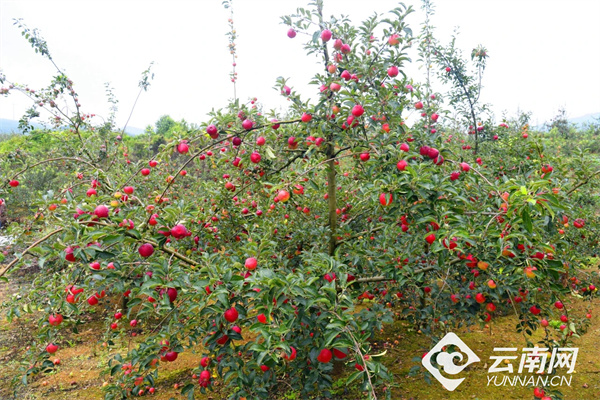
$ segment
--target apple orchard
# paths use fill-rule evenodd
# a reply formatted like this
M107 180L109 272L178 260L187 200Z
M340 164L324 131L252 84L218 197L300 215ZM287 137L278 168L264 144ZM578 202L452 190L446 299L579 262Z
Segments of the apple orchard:
M355 25L344 17L324 19L321 0L282 19L293 46L307 50L306 64L318 59L321 66L313 79L314 101L306 101L281 77L275 87L290 103L283 115L267 112L254 98L245 102L236 98L196 127L179 130L154 150L130 148L110 117L101 122L80 104L75 84L59 69L49 86L36 91L2 76L2 94L24 93L33 102L22 123L47 112L57 124L64 145L40 159L21 149L0 160L0 195L10 207L22 196L36 196L28 218L8 229L18 240L1 273L4 279L32 262L41 266L26 297L8 311L9 318L18 318L19 310L43 310L35 340L26 355L26 366L17 374L27 382L53 370L52 355L66 345L62 331L82 329L91 310L106 323L97 339L113 347L119 338L137 336L136 345L125 354L114 349L104 366L111 378L103 390L107 400L153 394L164 363L176 363L179 353L197 352L196 380L181 389L188 397L224 384L231 399L269 398L291 389L307 396L329 396L335 368L340 368L368 399L389 398L402 377L392 377L370 345L372 334L400 317L435 340L458 326L493 323L498 315L517 314L525 342L536 329L545 329L548 348L567 346L587 330L591 316L572 313L562 303L572 293L589 300L596 296L597 275L582 271L598 248L598 220L593 185L600 171L584 157L562 158L519 119L494 123L476 99L488 55L484 48L476 48L468 61L452 45L440 45L428 24L417 37L404 21L413 8L403 6ZM417 47L428 76L407 77L404 71L410 47ZM36 52L54 64L49 47L38 32L17 23ZM57 171L59 184L49 187L27 180L36 170ZM152 75L148 69L140 83L140 91L148 89ZM230 50L235 55L235 32L231 19ZM405 120L409 111L420 116L411 124Z

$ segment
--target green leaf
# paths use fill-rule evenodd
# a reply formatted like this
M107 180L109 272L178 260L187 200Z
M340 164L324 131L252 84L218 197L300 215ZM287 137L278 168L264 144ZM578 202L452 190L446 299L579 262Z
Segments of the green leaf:
M266 149L267 157L270 159L276 159L276 157L273 151L269 145Z
M339 333L338 329L333 331L331 331L327 336L325 341L323 345L324 348L330 347L330 346L333 342Z
M139 240L142 238L141 234L138 230L134 229L132 229L127 231L129 235Z
M183 394L187 394L188 392L192 391L192 394L194 389L194 384L190 383L191 384L188 384L183 388L181 393Z
M113 376L121 369L121 364L117 364L111 368L110 375Z
M521 214L521 217L523 221L524 226L529 233L532 233L533 229L532 221L527 208L524 208Z
M571 330L573 333L577 333L576 330L575 324L572 321L569 325L570 332Z

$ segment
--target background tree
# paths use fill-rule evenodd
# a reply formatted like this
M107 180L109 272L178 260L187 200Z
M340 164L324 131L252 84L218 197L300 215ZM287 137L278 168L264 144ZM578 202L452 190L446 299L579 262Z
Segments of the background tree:
M551 131L553 130L560 135L566 139L568 139L572 130L572 125L568 122L566 110L565 108L560 108L556 116L552 118L549 124L547 124L547 128Z
M165 136L171 129L173 127L177 124L176 123L170 116L166 115L163 115L155 124L155 130L158 135Z

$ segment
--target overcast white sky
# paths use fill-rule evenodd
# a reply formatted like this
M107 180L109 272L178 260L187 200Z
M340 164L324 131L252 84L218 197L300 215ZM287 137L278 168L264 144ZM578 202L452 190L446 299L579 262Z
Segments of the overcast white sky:
M165 114L196 123L203 122L209 109L224 107L233 94L229 76L232 61L227 48L228 11L223 8L220 0L71 0L0 0L0 68L10 81L29 84L33 88L46 86L54 72L53 67L33 51L12 22L12 18L22 18L30 28L38 28L47 42L55 60L74 81L84 111L107 116L108 107L104 93L104 82L111 82L119 102L118 123L122 125L126 120L138 90L137 85L142 71L154 60L155 78L148 92L142 95L129 125L143 128ZM480 42L488 48L490 56L485 74L482 101L492 103L498 120L503 109L513 116L518 108L533 112L533 123L542 123L555 115L560 107L566 107L569 118L600 111L600 0L437 0L434 21L438 38L446 42L455 25L460 27L459 46L467 53ZM269 109L287 105L272 88L278 76L291 77L290 84L308 96L315 97L316 87L308 87L307 83L319 67L314 56L304 56L300 34L293 40L286 37L287 28L280 24L280 16L292 13L299 6L306 6L308 0L235 0L234 20L238 34L238 98L256 97ZM347 14L357 23L374 12L385 12L394 7L398 1L325 0L325 15ZM0 118L18 119L29 105L23 95L14 94L6 98L0 97ZM417 11L409 20L416 35L423 18L418 0L407 0ZM408 69L408 75L422 81L424 73L413 66Z

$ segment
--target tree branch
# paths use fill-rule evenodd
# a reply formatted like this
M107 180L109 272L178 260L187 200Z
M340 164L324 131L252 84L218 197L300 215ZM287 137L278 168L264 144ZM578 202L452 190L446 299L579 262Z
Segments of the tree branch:
M361 283L366 283L377 282L390 281L394 279L381 275L365 278L359 278L352 282ZM412 272L416 274L418 273L427 272L435 269L434 265L433 266L426 267L419 269L415 270ZM457 258L449 262L448 265L453 265L458 263L463 260Z
M22 252L21 255L22 256L24 255L32 249L52 236L64 230L66 228L59 228L49 233L40 239L35 242ZM10 262L1 274L0 272L0 277L4 276L14 265L16 265L21 258L20 257L16 257L11 263Z
M584 180L577 184L571 189L566 193L566 195L570 195L572 193L580 187L586 184L595 176L600 174L600 169L589 176Z

